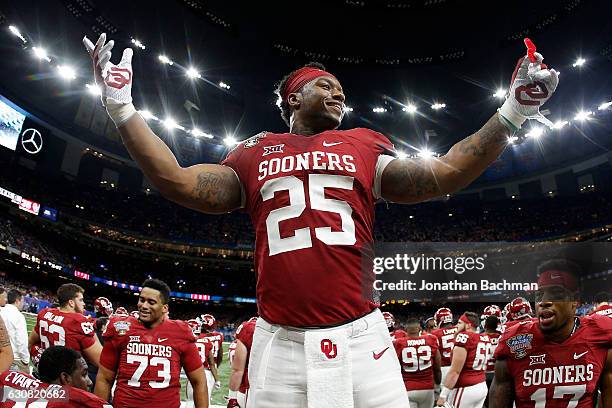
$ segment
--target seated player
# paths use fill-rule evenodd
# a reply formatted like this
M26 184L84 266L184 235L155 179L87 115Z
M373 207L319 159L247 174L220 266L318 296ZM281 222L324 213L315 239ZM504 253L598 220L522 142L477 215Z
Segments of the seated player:
M400 329L398 324L396 324L396 321L393 315L389 312L383 312L383 316L388 329L392 340L406 336L406 331Z
M441 376L441 357L438 347L437 337L429 334L421 334L420 329L420 324L418 319L412 318L406 323L407 337L396 338L393 342L402 370L402 374L405 386L408 393L410 408L429 408L433 407L434 401L434 392L436 384L440 384Z
M580 317L575 316L579 298L578 276L581 270L579 265L565 259L553 259L542 264L538 269L538 290L536 294L536 319L509 328L502 336L496 351L495 375L489 399L491 408L510 408L515 404L516 408L555 407L593 408L595 402L596 391L600 386L603 407L612 407L612 317L599 315Z
M455 408L481 408L487 395L486 378L485 374L487 358L487 351L490 341L488 335L476 333L479 323L479 318L477 314L472 312L465 312L460 318L457 326L458 332L455 338L452 354L451 366L443 383L437 405L442 406L448 401Z
M241 324L236 331L236 346L230 363L231 367L231 371L229 383L229 398L227 408L234 408L236 407L245 408L247 403L249 388L248 372L249 358L252 346L254 332L257 318L253 318Z
M37 360L40 352L54 345L65 346L80 352L89 363L98 366L102 347L95 335L94 322L92 318L83 314L85 310L84 289L76 284L69 283L60 286L57 291L59 308L45 308L38 313L36 323L29 337L29 348L36 353L32 356L33 362Z
M14 371L5 371L0 377L0 386L4 387L3 400L0 404L1 408L19 407L42 408L113 408L109 403L87 391L91 385L91 381L88 376L87 364L81 355L76 351L63 346L50 346L40 356L38 368L39 380L25 373ZM35 398L24 400L19 397L19 391L32 390ZM53 398L43 398L50 394ZM36 395L37 390L40 394Z
M95 394L106 400L110 399L111 389L116 379L117 383L112 403L120 407L142 407L144 403L149 408L180 408L180 374L183 367L193 388L194 403L197 408L208 407L206 382L199 354L195 345L195 337L185 322L164 319L170 298L170 289L164 282L154 279L150 279L144 282L138 300L139 320L129 316L121 320L110 321L104 336L105 341L95 388Z

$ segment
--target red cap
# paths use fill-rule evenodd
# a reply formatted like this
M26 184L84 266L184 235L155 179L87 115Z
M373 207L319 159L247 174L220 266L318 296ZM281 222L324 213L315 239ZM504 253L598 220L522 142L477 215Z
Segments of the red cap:
M540 288L546 286L560 286L573 292L578 291L578 284L576 280L573 275L565 271L553 270L547 270L541 274L538 278L538 287Z
M297 70L287 79L282 96L283 100L287 100L289 94L299 91L303 86L314 79L324 76L335 78L335 76L328 72L315 67L304 67Z

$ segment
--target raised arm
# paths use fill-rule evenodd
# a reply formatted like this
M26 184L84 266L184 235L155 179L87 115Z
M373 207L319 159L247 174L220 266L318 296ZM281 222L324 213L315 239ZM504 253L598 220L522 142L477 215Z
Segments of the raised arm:
M180 166L171 150L149 127L142 117L137 113L132 101L131 90L133 74L131 61L133 52L130 48L125 49L118 66L110 62L113 41L106 42L106 35L102 34L95 45L86 37L82 40L92 60L96 84L101 88L102 102L107 109L108 114L116 125L126 147L143 172L164 197L186 207L210 214L225 213L241 207L241 188L238 178L230 167L219 165L205 164L184 168Z
M381 190L383 199L399 203L414 203L456 192L471 184L501 153L504 149L511 132L500 120L496 113L480 130L453 146L447 154L438 158L394 159L384 170L381 181Z

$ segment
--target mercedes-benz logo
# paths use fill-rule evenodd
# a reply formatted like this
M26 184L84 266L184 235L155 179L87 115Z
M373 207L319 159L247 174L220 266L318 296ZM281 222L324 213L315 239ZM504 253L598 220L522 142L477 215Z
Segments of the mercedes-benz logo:
M29 128L22 132L21 142L23 149L27 152L31 154L36 154L41 151L43 144L43 139L41 133L37 129Z

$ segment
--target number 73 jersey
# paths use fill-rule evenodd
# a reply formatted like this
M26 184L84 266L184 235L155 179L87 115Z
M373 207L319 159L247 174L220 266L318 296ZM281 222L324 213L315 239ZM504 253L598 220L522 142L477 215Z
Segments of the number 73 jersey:
M375 203L380 197L380 178L385 167L393 158L393 146L385 136L372 130L359 129L326 131L312 136L285 134L262 133L244 141L234 149L222 163L235 171L243 189L243 206L250 216L256 232L255 262L257 277L257 297L259 313L265 320L276 324L296 326L323 326L350 320L367 313L376 307L370 296L364 295L363 285L371 277L362 274L362 247L372 243Z

